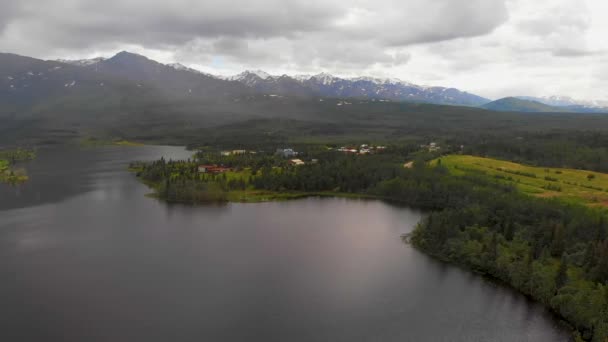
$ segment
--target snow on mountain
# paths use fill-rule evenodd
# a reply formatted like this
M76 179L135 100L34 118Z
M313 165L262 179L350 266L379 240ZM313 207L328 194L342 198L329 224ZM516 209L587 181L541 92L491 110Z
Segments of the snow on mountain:
M410 86L415 86L415 85L408 82L406 82L396 78L377 78L366 76L363 76L359 77L349 78L348 80L356 82L358 81L369 82L373 83L377 85L390 84L398 84Z
M312 76L309 80L315 79L316 80L324 85L328 85L342 79L340 79L330 74L323 72L316 75Z
M313 75L303 74L298 74L293 76L294 79L300 82L303 82L309 80L312 76Z
M249 70L226 79L239 82L261 93L279 93L284 95L305 96L312 95L326 97L363 98L402 101L408 101L458 105L475 106L490 102L487 99L452 88L419 86L396 78L378 78L365 76L350 78L341 78L325 72L314 75L274 76L260 70L253 71Z
M247 70L237 75L227 77L208 74L179 63L164 64L178 71L183 71L212 77L218 79L238 82L250 88L259 93L268 94L279 94L285 96L313 96L347 98L363 98L381 100L403 101L457 105L476 106L489 102L487 99L452 88L419 86L396 78L382 78L363 76L348 78L339 77L325 72L313 75L279 76L272 75L262 70ZM127 66L145 64L145 57L122 52L108 60L104 58L98 58L82 60L63 60L59 62L86 67L102 62L117 59L117 63L124 59L126 63L120 63L127 73L131 69ZM135 63L136 58L139 62Z
M227 77L227 79L236 81L240 81L245 80L252 77L256 77L265 80L274 77L269 74L261 70L245 70L245 71L237 75L229 77Z
M453 88L418 85L395 78L384 78L361 76L348 78L335 76L325 72L313 75L306 75L300 74L292 76L285 75L279 76L272 75L262 70L247 70L237 75L227 77L209 74L186 66L179 63L164 64L178 71L184 71L207 76L221 80L236 81L260 93L299 96L319 96L323 97L362 98L381 100L404 101L455 105L480 106L491 100ZM598 101L580 100L565 96L544 96L540 97L518 96L519 99L539 102L550 106L569 107L573 110L592 110L608 108L608 101ZM76 60L56 60L58 62L85 67L100 63L111 60L101 57L96 58ZM133 54L123 52L112 58L114 59L123 55L138 56ZM32 73L27 76L32 77Z
M87 59L73 60L61 59L55 60L58 62L79 66L88 66L93 65L106 60L106 58L102 57L96 57L98 58Z
M195 69L186 66L180 63L170 63L166 65L176 70L183 71L191 72L192 73L199 74L218 79L224 79L224 78Z
M196 73L200 73L200 71L187 67L182 64L178 63L168 63L170 64L165 64L177 70L194 72Z
M254 74L259 77L263 79L267 79L273 76L261 70L254 70L252 71L247 71Z

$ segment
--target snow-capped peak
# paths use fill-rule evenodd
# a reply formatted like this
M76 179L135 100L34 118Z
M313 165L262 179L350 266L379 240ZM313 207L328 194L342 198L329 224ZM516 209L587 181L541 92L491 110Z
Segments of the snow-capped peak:
M299 75L294 75L293 78L294 79L300 82L302 82L310 80L312 76L307 74L297 74Z
M257 78L264 80L272 79L273 76L261 70L247 70L239 74L225 78L226 80L243 82L247 84L255 84Z
M266 72L262 70L256 69L258 70L247 70L240 74L240 75L244 75L244 76L252 74L264 80L272 77L271 75Z
M406 82L396 78L376 78L367 76L364 76L360 77L356 77L348 79L355 82L360 81L364 81L373 83L377 85L390 84L403 85L414 86L414 85L408 82Z
M102 57L95 57L97 58L88 59L72 60L62 59L58 59L57 62L79 66L88 66L93 65L106 60L106 58Z
M311 79L313 78L321 82L322 84L327 85L331 84L337 80L339 80L340 79L330 74L323 72L321 73L320 73L311 77Z

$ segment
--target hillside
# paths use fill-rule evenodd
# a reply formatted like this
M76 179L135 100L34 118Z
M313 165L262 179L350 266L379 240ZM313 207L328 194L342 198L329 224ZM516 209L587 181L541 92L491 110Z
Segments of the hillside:
M327 74L310 77L281 77L277 80L261 71L244 74L254 85L260 79L268 80L270 88L256 89L243 80L217 78L179 65L165 65L136 54L122 52L111 58L77 61L46 61L9 54L0 54L0 144L51 144L84 139L91 137L123 139L162 143L188 143L194 141L212 141L236 135L265 140L291 141L321 137L337 140L363 136L386 140L419 138L430 135L457 136L479 135L485 132L512 131L539 129L574 129L597 130L608 125L608 116L584 114L587 120L580 120L583 116L572 114L531 115L493 112L474 107L430 104L366 98L355 90L373 84L388 90L392 81L363 78L347 81L356 86L343 88L343 92L335 93L344 81ZM452 94L450 89L425 88L426 92L438 91L443 94ZM325 91L327 96L314 95Z
M559 168L534 167L502 160L465 155L448 155L440 158L441 164L456 174L464 174L472 172L484 174L511 184L526 193L534 196L546 198L556 198L569 203L580 203L595 206L608 207L608 174L590 171Z
M564 108L569 111L575 112L594 113L608 113L608 102L604 101L599 101L577 100L567 96L550 96L540 97L518 96L519 99L539 102L551 106Z
M515 112L570 112L570 110L563 108L551 106L539 102L528 100L522 99L514 97L507 97L483 105L480 107L490 110L498 111Z

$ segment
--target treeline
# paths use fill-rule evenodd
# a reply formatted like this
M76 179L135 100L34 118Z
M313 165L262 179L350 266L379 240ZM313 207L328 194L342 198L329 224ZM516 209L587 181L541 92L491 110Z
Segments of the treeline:
M139 162L131 163L130 167L143 182L155 189L156 195L160 198L169 202L180 203L214 203L227 201L225 187L220 183L221 177L199 173L197 163L191 160L181 161L166 161L163 157L162 159L149 163L143 163Z
M408 171L403 176L382 182L370 191L376 195L431 209L432 213L417 227L411 238L413 244L426 252L443 260L464 265L476 271L499 279L551 308L574 326L584 339L600 342L608 341L608 226L605 211L526 196L517 192L513 187L480 174L470 174L458 177L451 175L442 166L433 168L419 167Z
M458 145L464 145L464 153L468 154L493 157L537 166L558 167L592 170L602 172L608 172L608 132L556 131L554 132L528 133L507 132L503 134L493 135L472 135L465 138L454 139L451 144Z
M259 175L252 179L252 184L255 188L276 191L327 191L360 193L364 192L381 181L398 176L403 170L394 155L389 154L381 155L354 156L335 153L317 154L318 159L316 163L311 163L306 165L283 168L274 168L266 167L260 170Z

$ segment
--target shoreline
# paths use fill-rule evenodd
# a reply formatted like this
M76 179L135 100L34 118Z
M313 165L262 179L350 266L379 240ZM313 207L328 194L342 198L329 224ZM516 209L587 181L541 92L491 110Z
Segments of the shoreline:
M330 191L320 192L281 191L259 190L252 189L244 190L236 190L226 191L224 200L218 201L203 201L199 202L172 200L160 197L158 193L159 184L147 182L137 176L138 180L146 185L154 191L147 195L169 204L200 205L210 204L249 203L277 202L300 199L311 197L323 197L344 198L378 200L385 202L397 204L408 204L403 201L393 198L361 193L335 192ZM410 245L422 253L432 258L437 261L463 269L474 274L479 275L488 280L506 287L522 295L531 301L541 306L554 316L556 323L560 324L569 329L574 341L584 341L581 338L581 332L575 328L574 323L569 321L553 308L511 284L482 270L477 270L457 261L453 260L446 256L435 253L425 249L417 244L412 237L419 226L418 224L415 229L410 233L401 236L402 241ZM408 205L408 207L430 212L434 208L424 208ZM131 169L131 173L137 170Z

